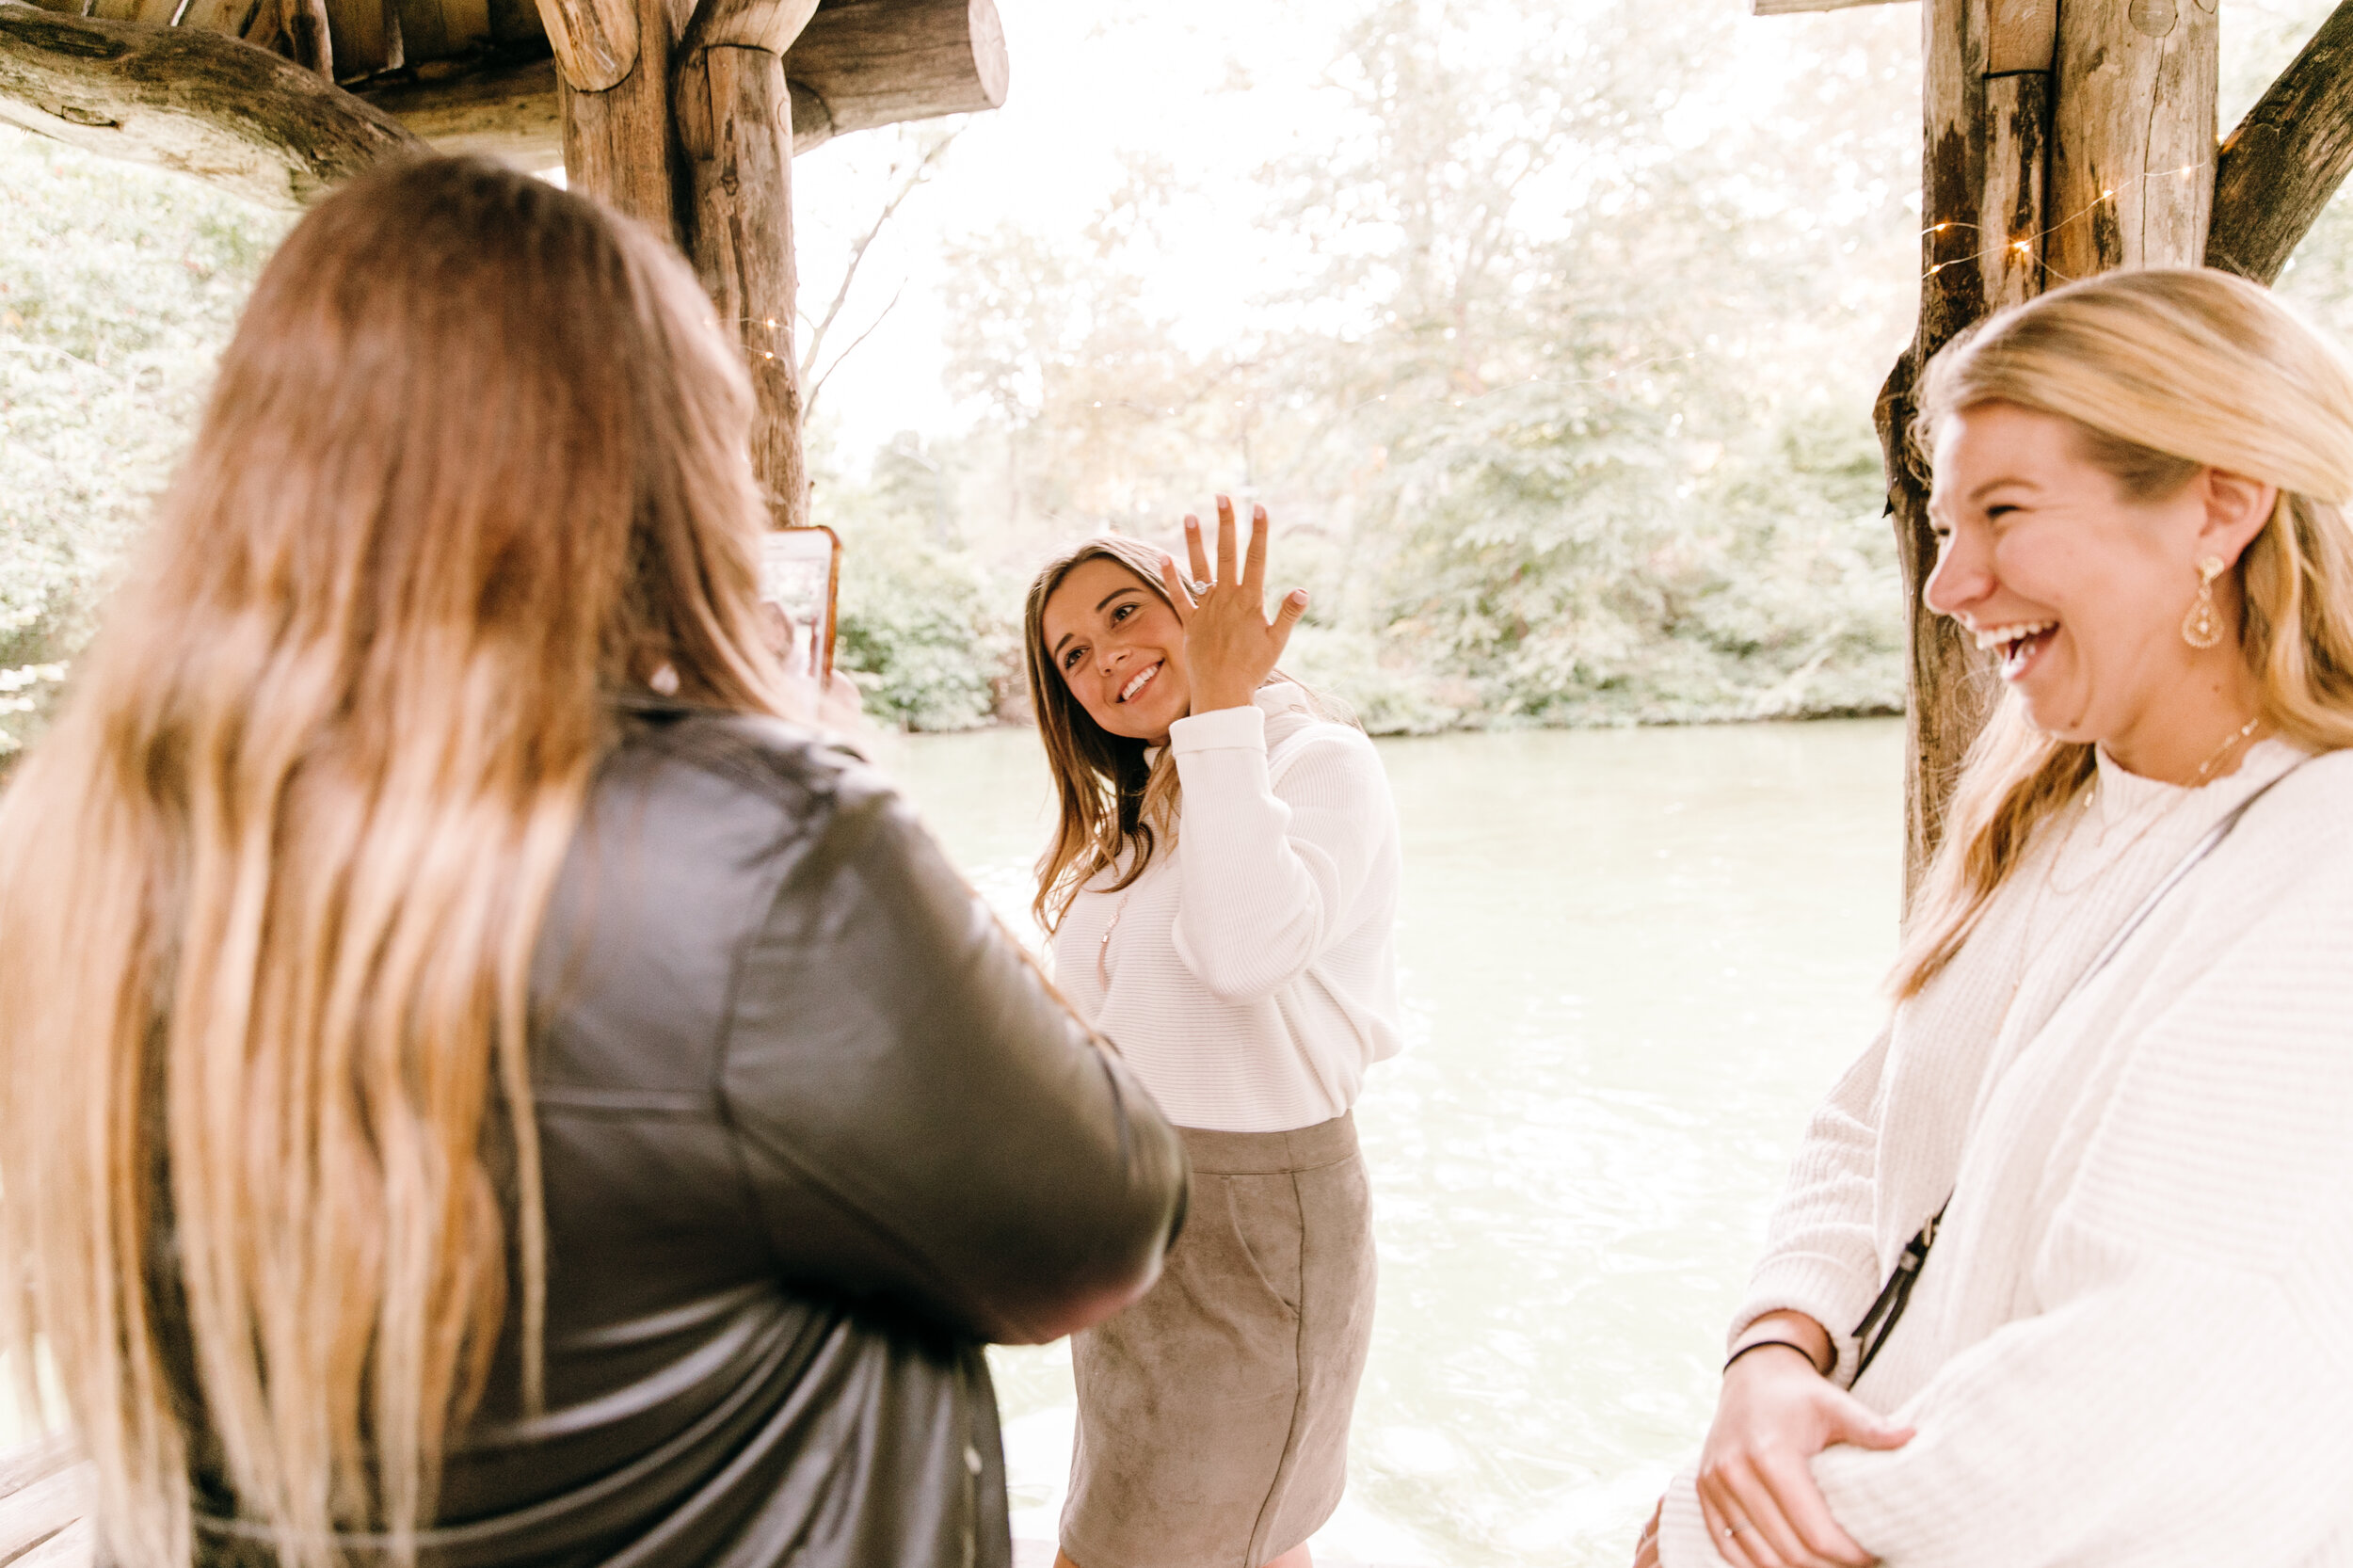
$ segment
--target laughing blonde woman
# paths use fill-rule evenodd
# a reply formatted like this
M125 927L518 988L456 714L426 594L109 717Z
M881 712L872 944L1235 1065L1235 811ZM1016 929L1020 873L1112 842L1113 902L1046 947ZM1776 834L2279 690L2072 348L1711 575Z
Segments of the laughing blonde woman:
M1033 581L1025 619L1029 682L1059 795L1060 829L1042 862L1036 910L1052 934L1058 981L1077 1008L1110 1037L1184 1136L1194 1174L1193 1204L1162 1279L1140 1304L1074 1341L1080 1420L1061 1561L1092 1568L1305 1568L1310 1537L1341 1498L1351 1411L1369 1346L1375 1282L1368 1190L1351 1112L1369 1064L1398 1049L1392 929L1401 871L1396 819L1379 756L1360 729L1327 718L1315 699L1273 667L1306 597L1294 591L1265 616L1263 509L1240 557L1232 505L1221 497L1214 568L1196 521L1187 519L1191 584L1161 552L1121 536L1096 536L1053 560Z
M1731 1339L1718 1412L1697 1464L1675 1480L1637 1559L1682 1568L1835 1564L2306 1568L2353 1560L2353 370L2262 288L2218 272L2155 269L2078 282L2002 315L1938 358L1926 379L1918 434L1932 457L1940 557L1925 599L1998 656L2005 695L1967 765L1941 848L1909 918L1890 1025L1813 1119Z
M194 449L62 714L0 803L0 1300L20 1368L45 1343L74 1433L95 1463L99 1560L113 1567L453 1568L1008 1568L1010 1549L995 1408L980 1341L1050 1339L1111 1312L1149 1285L1184 1188L1181 1149L1144 1096L1059 1002L877 775L795 724L755 619L755 557L765 511L748 465L748 381L681 259L587 200L491 165L433 160L366 176L313 209L265 269L224 360Z

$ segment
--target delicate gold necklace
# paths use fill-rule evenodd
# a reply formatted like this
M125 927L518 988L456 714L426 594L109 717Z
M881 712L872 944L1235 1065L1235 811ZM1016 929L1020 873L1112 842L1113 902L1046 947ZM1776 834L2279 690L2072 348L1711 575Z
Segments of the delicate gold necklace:
M2160 803L2117 853L2103 856L2090 873L2070 887L2058 887L2057 872L2091 806L2097 790L2086 790L2063 838L2055 845L2022 927L2022 954L2009 1002L2004 1012L2004 1027L2023 987L2030 959L2039 950L2038 928L2044 904L2050 897L2070 898L2089 888L2116 866L2121 864L2160 822L2166 821L2234 749L2253 734L2261 723L2260 713L2231 733L2196 769L2191 784L2181 793ZM2105 830L2093 844L2094 851L2105 850Z
M1099 984L1107 994L1110 984L1107 963L1110 944L1134 891L1131 887L1122 896L1114 908L1098 942L1096 963Z
M2253 734L2261 723L2260 712L2227 738L2197 769L2190 788L2201 787L2209 775L2232 750Z
M2123 848L2102 863L2089 878L2070 888L2054 888L2065 897L2082 889L2114 864L2121 861L2153 829L2188 798L2187 792L2202 787L2216 768L2261 725L2260 714L2228 735L2221 744L2200 763L2184 792L2160 802L2145 822L2138 826ZM2078 808L2084 815L2090 811L2095 792L2085 792ZM2093 846L2097 850L2105 850L2109 829L2104 826ZM2046 868L2046 882L2055 876L2058 856L2055 855L2052 864Z

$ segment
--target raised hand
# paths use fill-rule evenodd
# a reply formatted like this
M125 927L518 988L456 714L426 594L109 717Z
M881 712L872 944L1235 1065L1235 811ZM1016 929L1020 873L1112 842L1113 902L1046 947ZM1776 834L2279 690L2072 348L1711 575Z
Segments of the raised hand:
M1214 573L1206 553L1199 518L1187 514L1184 523L1191 570L1200 591L1189 596L1172 557L1162 556L1163 584L1185 631L1185 653L1193 712L1248 706L1257 688L1273 669L1309 600L1305 588L1286 593L1272 622L1265 616L1264 576L1268 519L1264 506L1254 506L1250 543L1237 571L1237 520L1230 497L1217 497L1218 530Z

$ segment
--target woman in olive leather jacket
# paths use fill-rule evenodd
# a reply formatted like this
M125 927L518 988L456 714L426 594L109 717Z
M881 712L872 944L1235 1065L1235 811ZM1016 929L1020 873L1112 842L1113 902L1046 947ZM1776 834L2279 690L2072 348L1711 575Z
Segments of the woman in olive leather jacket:
M664 244L584 200L484 164L430 160L363 177L312 211L266 269L221 368L197 443L66 707L0 804L0 1260L32 1286L0 1304L15 1349L43 1340L94 1477L97 1559L125 1568L200 1563L584 1568L1006 1568L1010 1555L1000 1443L983 1342L1048 1340L1111 1313L1149 1287L1181 1210L1186 1169L1177 1141L1113 1056L1076 1021L874 769L780 714L792 705L757 635L749 383L691 276Z

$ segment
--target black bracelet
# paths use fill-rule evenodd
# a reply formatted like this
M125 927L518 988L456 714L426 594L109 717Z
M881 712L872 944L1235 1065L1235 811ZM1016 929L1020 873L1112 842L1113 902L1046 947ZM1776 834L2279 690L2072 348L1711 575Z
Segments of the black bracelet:
M1801 1354L1819 1376L1828 1376L1828 1372L1817 1364L1806 1348L1793 1341L1776 1338L1763 1338L1747 1344L1735 1351L1723 1365L1723 1371L1728 1372L1734 1364L1752 1352L1770 1347L1787 1348Z

